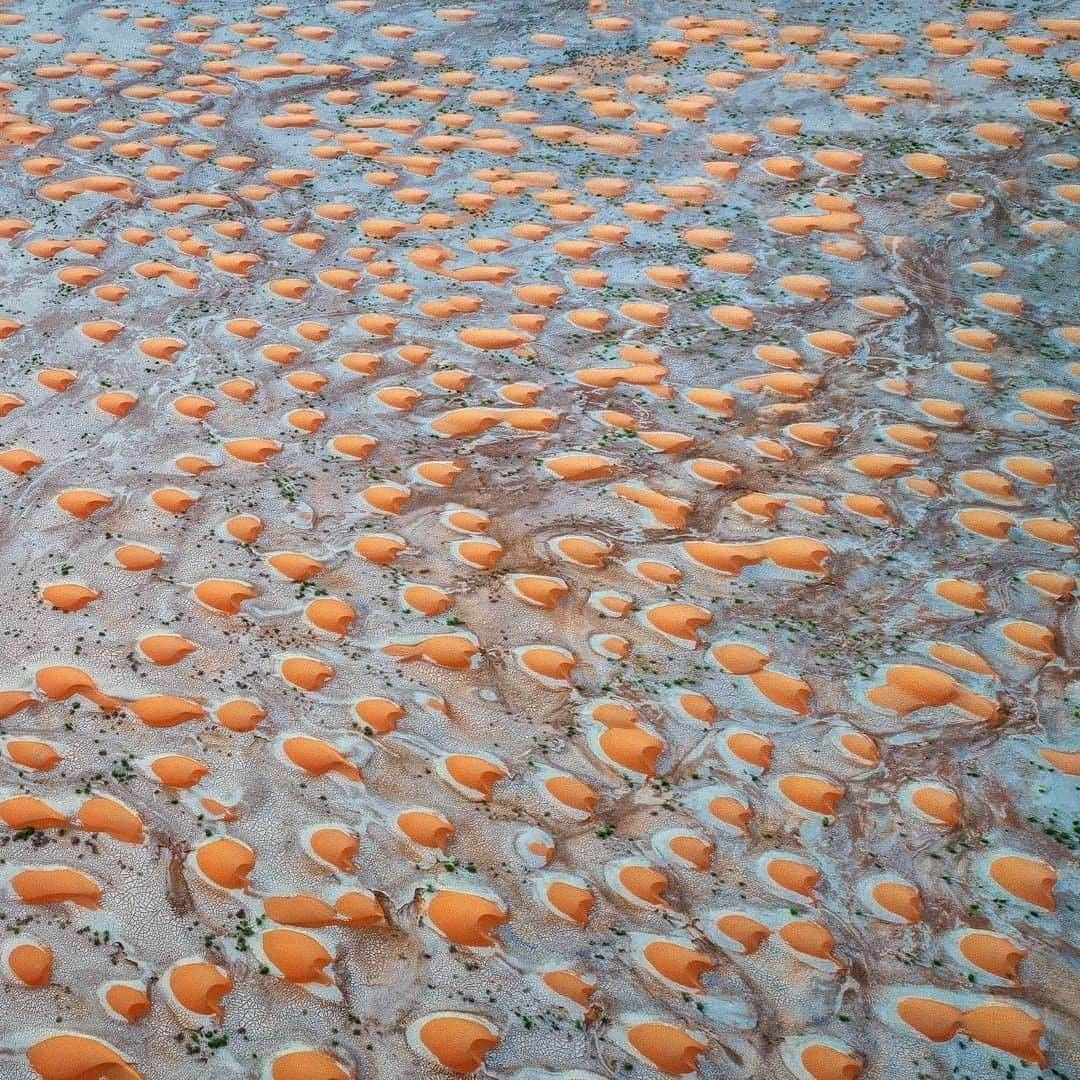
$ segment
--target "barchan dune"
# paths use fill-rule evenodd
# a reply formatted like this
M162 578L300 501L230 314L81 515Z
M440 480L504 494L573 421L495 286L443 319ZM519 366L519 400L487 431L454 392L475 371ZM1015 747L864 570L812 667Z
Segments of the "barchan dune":
M1080 21L1062 0L842 5L539 0L444 7L407 0L0 1L0 523L4 608L0 616L0 1080L600 1080L699 1076L703 1080L1047 1080L1080 1075L1080 980L1076 964L1080 782L1077 580L1080 386L1076 118Z

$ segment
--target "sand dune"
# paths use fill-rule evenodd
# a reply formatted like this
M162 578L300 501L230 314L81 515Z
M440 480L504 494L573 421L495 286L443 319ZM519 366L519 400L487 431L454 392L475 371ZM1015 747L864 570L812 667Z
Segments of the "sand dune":
M1076 946L1080 829L1076 593L1078 443L1076 103L1080 22L1063 3L733 6L592 0L438 8L406 0L149 0L127 8L64 0L0 5L0 484L4 609L0 616L0 1079L5 1080L425 1080L462 1073L518 1080L669 1076L814 1080L1076 1076L1080 1066Z

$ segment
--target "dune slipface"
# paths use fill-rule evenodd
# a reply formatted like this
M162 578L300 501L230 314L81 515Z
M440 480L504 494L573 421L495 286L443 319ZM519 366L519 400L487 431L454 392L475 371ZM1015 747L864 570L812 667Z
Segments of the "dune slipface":
M1080 160L1074 144L1080 21L1063 3L753 4L543 0L445 8L409 0L146 0L136 5L10 0L0 6L0 525L5 603L0 614L0 1080L580 1080L694 1076L707 1080L975 1080L1080 1076L1076 946L1080 828L1076 586L1080 318L1075 303Z

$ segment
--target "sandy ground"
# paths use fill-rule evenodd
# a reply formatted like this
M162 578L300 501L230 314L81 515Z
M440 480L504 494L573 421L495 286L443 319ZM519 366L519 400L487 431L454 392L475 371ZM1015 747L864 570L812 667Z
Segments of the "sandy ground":
M0 350L0 536L5 602L0 615L0 1079L432 1078L476 1066L487 1077L913 1078L1070 1077L1080 1069L1075 938L1079 831L1075 590L1077 445L1075 98L1080 62L1066 4L847 4L506 3L442 10L408 1L371 4L140 3L130 9L20 0L0 8ZM322 907L322 926L282 917L284 896ZM442 848L404 827L417 807ZM128 1017L109 1007L119 981L136 1004ZM423 1026L449 1010L459 1026Z

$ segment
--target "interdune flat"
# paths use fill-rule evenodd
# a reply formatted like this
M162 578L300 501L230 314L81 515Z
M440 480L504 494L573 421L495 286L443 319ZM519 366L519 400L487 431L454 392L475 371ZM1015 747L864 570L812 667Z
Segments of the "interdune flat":
M1080 19L1062 0L851 5L594 0L442 7L406 0L144 0L129 7L71 0L0 0L0 495L4 609L0 616L0 1080L596 1080L662 1076L717 1080L1059 1080L1080 1075L1080 757L1077 592L1080 366L1076 291L1080 160L1075 147Z

